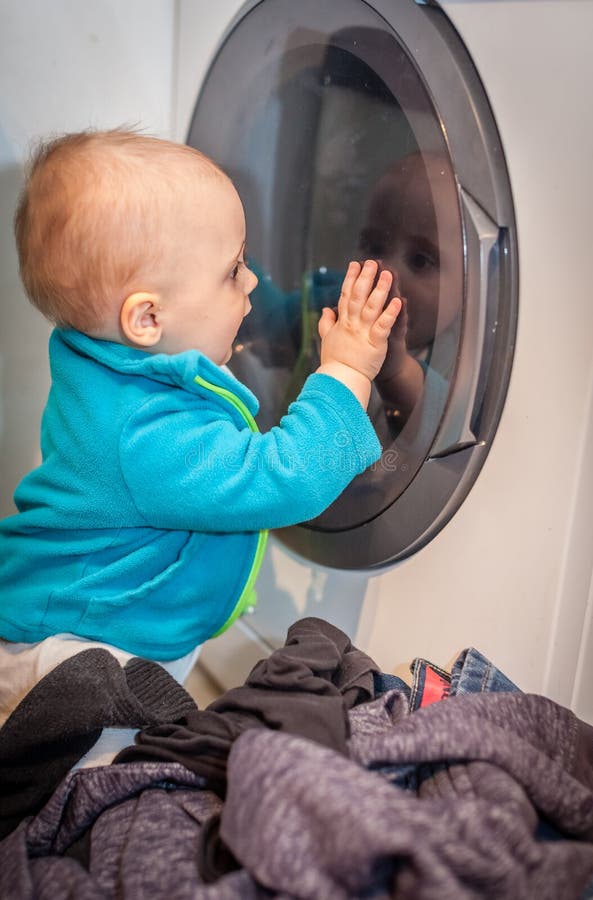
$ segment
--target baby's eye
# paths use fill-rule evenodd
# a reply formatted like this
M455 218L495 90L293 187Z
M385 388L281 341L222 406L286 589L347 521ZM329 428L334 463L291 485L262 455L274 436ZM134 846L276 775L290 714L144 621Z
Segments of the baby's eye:
M236 280L241 269L241 267L245 266L245 260L239 260L235 266L230 274L231 280Z
M439 264L438 258L436 255L421 251L407 253L407 264L412 271L426 273L437 268Z

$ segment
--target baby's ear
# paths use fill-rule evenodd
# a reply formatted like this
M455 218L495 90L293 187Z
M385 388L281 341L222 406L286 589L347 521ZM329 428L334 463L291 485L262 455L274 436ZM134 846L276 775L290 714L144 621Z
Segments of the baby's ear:
M162 333L162 326L160 320L160 301L156 294L144 292L136 292L125 298L120 311L120 325L123 333L128 342L134 346L145 348L152 347L160 340Z

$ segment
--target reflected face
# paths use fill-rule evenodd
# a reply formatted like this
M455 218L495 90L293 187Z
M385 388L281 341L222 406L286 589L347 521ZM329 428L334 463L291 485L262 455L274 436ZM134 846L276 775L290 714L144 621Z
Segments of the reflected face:
M232 351L232 346L242 321L251 309L249 295L257 284L257 277L247 266L244 260L246 228L242 204L232 183L226 179L217 178L196 184L188 184L188 191L181 208L177 208L166 239L167 266L159 287L162 307L159 314L164 333L157 350L170 354L192 349L199 350L219 366L229 361Z
M447 164L436 156L414 154L399 161L382 176L371 199L365 226L361 235L361 248L364 254L370 254L381 260L384 267L391 270L402 297L408 300L408 320L407 343L409 349L420 349L433 342L438 325L442 331L451 324L460 306L462 252L455 182Z

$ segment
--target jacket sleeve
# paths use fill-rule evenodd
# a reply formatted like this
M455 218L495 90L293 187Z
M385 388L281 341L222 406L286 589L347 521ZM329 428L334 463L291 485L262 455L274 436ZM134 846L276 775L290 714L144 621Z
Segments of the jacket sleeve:
M148 525L159 528L214 532L253 531L296 524L319 515L342 491L352 479L380 457L381 446L366 413L352 393L338 381L324 374L310 375L297 400L292 403L279 425L264 434L238 426L231 413L216 403L176 404L162 394L154 395L130 418L121 435L120 452L121 471L135 506Z

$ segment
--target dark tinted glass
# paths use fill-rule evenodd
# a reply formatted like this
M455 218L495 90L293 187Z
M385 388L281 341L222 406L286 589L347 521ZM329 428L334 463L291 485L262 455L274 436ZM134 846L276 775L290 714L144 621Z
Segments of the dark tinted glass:
M382 460L358 477L325 513L309 525L320 530L342 530L369 521L398 499L427 457L445 407L457 357L463 309L463 246L458 191L440 121L413 63L383 19L358 0L343 0L338 4L271 0L254 8L228 38L209 75L191 129L188 141L214 157L231 175L244 201L248 231L248 256L261 281L252 297L253 311L243 324L230 367L261 399L260 425L264 430L277 423L320 358L316 324L323 306L335 306L348 260L375 257L392 272L407 307L393 333L387 360L374 386L369 413L383 447ZM332 450L339 465L339 445Z

